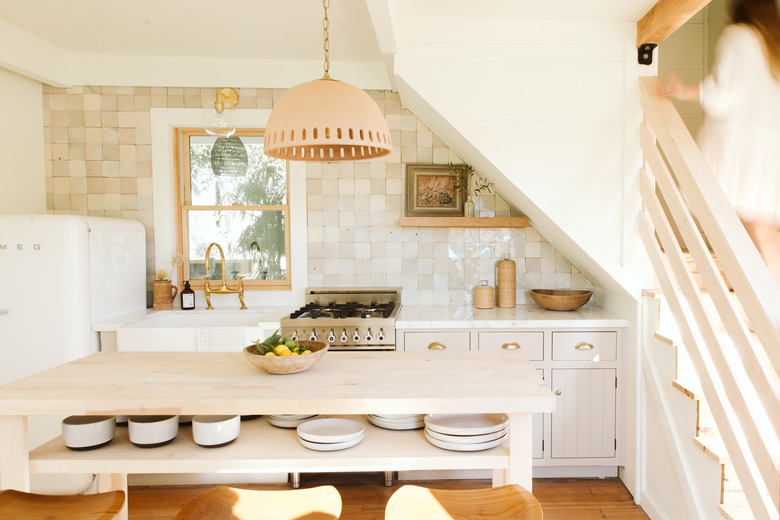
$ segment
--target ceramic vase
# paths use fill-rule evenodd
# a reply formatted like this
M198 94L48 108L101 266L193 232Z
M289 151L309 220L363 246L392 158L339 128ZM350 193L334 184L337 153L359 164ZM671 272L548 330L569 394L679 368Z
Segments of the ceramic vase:
M168 310L172 309L172 304L174 299L178 292L178 288L172 285L170 280L153 280L153 308L156 310Z
M464 216L467 217L474 217L475 215L475 205L473 201L471 200L466 200L464 203Z

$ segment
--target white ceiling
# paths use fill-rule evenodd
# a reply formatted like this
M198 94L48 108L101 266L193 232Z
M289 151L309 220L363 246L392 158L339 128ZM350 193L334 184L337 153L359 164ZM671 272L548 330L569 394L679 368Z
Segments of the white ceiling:
M230 0L219 2L199 0L4 0L0 2L0 19L66 53L116 55L221 57L272 59L283 56L287 59L314 59L323 57L323 6L320 0ZM364 0L333 0L329 9L331 52L343 60L368 61L381 59Z
M224 0L220 2L196 0L1 0L0 5L0 20L67 54L101 55L195 57L303 60L323 60L322 40L323 8L321 0ZM654 4L654 0L331 0L329 10L331 59L342 61L382 61L366 2L390 6L374 12L397 12L401 15L446 18L475 18L498 17L505 19L538 20L636 22Z

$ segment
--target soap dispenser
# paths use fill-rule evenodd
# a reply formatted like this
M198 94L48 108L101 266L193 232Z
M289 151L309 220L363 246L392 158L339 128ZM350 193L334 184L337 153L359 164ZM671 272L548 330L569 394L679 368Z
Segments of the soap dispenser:
M189 281L185 281L185 285L183 290L181 292L181 309L186 310L193 310L195 307L195 293L193 289L191 289Z

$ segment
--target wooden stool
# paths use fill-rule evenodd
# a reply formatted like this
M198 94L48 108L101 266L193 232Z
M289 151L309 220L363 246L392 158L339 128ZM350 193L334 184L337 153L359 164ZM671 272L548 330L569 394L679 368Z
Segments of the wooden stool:
M0 520L108 520L113 519L122 508L125 501L125 492L120 490L88 495L47 495L28 493L9 489L0 491Z
M311 488L287 490L250 490L219 486L201 494L185 505L177 515L175 520L292 520L296 519L317 520L335 520L339 518L342 506L341 497L335 487L328 485Z
M386 507L385 520L541 520L543 516L541 506L535 497L524 488L518 485L508 485L496 488L455 490L430 489L412 485L403 485L391 496Z

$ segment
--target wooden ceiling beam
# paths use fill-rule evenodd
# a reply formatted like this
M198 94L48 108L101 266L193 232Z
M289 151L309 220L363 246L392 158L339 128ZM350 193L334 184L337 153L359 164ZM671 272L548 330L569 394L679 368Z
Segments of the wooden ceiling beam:
M642 19L637 22L637 37L636 44L637 48L645 44L659 44L711 1L709 0L659 0L645 15Z

